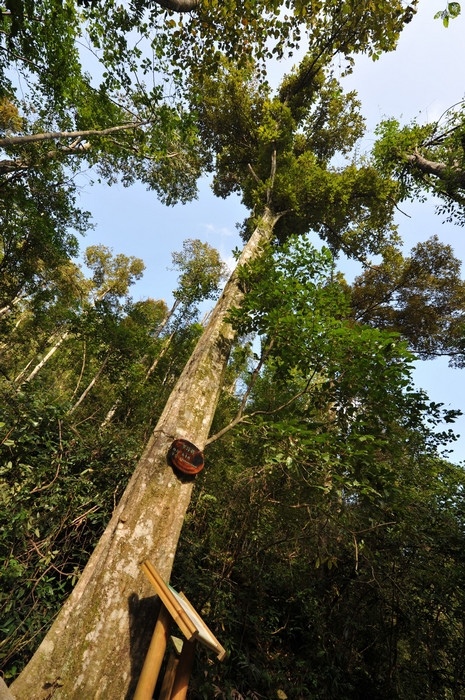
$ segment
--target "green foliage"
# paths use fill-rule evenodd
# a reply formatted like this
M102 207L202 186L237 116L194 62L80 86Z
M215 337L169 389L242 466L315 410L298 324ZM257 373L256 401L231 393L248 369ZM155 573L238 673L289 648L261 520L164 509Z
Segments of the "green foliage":
M363 255L363 251L379 251L387 241L397 239L391 219L398 188L393 181L369 165L352 163L339 168L330 165L336 154L347 154L363 132L363 121L357 111L358 103L353 93L344 95L336 80L328 79L323 86L324 72L318 69L315 80L307 75L303 84L292 76L285 80L279 95L272 97L268 88L254 81L251 71L225 67L222 73L214 77L206 76L202 82L201 99L197 103L202 140L209 145L215 155L213 188L216 194L224 197L233 192L241 192L244 205L256 214L244 225L244 236L249 237L266 205L281 217L275 226L276 236L281 243L290 235L315 231L328 241L334 251L343 250L349 255Z
M445 9L436 13L434 16L435 19L441 19L443 23L444 27L448 27L450 18L451 20L459 16L461 12L461 7L460 3L456 2L447 3Z
M401 3L373 2L369 0L360 3L350 0L342 3L331 0L321 1L310 4L296 0L284 4L276 1L240 3L230 0L226 3L220 3L215 0L207 0L195 3L196 12L171 19L165 24L172 29L172 36L165 49L175 61L203 67L211 73L224 55L235 63L247 61L251 57L261 60L268 58L290 56L301 45L311 46L317 56L323 53L325 59L334 52L348 59L355 53L366 53L374 58L384 51L393 49L403 25L411 20L417 3L412 1L407 8ZM150 24L154 27L156 11L152 10Z
M186 308L201 301L218 297L221 283L227 279L227 267L222 261L218 251L208 244L196 239L188 239L183 242L183 251L172 253L172 261L175 269L179 271L178 287L174 292L175 298L183 304Z
M462 616L464 601L461 593L464 575L462 517L448 508L463 505L459 487L461 472L439 461L425 459L396 463L398 486L393 481L388 504L361 483L350 485L342 467L330 459L325 463L311 447L303 447L297 434L276 444L273 431L268 442L249 428L244 436L210 453L210 467L194 500L175 571L175 579L201 608L230 654L227 663L217 667L216 683L228 698L227 688L247 697L257 694L272 698L277 687L283 689L290 698L416 698L427 692L440 699L463 693ZM199 667L192 695L200 698L205 687ZM390 469L378 451L378 468ZM447 499L449 507L445 508L440 500Z
M451 246L440 243L436 236L414 247L409 257L405 258L396 250L386 250L383 263L379 265L371 265L355 281L350 292L351 304L357 320L374 326L398 332L408 341L411 348L423 359L430 359L439 355L450 355L452 366L463 367L463 350L465 285L460 275L461 262L454 256Z
M283 8L282 4L256 1L238 5L232 0L226 4L211 0L192 3L195 11L175 19L156 3L135 0L124 7L115 2L95 3L82 7L69 0L63 4L48 0L11 1L1 15L0 64L2 71L0 97L9 101L20 116L13 125L23 135L51 132L99 131L128 124L129 129L110 134L88 134L85 140L75 135L52 150L36 146L33 150L35 163L51 157L74 163L85 157L97 169L100 176L111 182L119 175L125 185L140 179L169 204L195 197L195 183L203 166L202 147L196 136L194 123L182 104L187 66L192 72L196 84L202 74L215 75L223 55L242 66L253 60L289 54L303 42L313 47L309 72L315 75L338 54L350 62L353 54L366 52L375 57L382 51L393 49L404 24L415 10L415 1L405 10L401 2L351 2L318 2L310 8L297 1ZM13 149L9 166L17 171L30 166L31 153L26 160ZM24 99L18 99L10 76L19 71ZM83 46L90 50L93 78L83 69ZM174 101L165 99L165 82L174 85Z
M3 634L0 655L7 680L15 677L30 657L78 579L92 551L101 536L170 393L202 329L187 319L176 328L167 346L165 333L158 337L157 328L168 312L165 302L150 300L133 303L127 298L131 284L142 275L143 261L115 254L101 245L87 248L85 259L93 276L88 280L73 264L65 262L56 270L44 270L39 288L32 288L2 315L2 360L0 368L0 489L1 569L0 624ZM25 377L67 331L67 338L31 380ZM98 378L91 390L85 393L94 378Z
M377 128L375 132L380 138L375 144L373 154L377 168L388 174L394 174L398 179L401 186L400 195L401 199L411 196L413 198L419 196L420 190L420 184L412 192L409 187L414 184L408 178L407 155L419 148L421 144L429 139L434 133L434 125L420 125L415 122L408 127L401 127L398 121L393 118L382 122Z
M232 419L246 396L244 420L206 450L207 465L199 480L178 551L173 578L200 610L228 650L228 660L212 670L217 697L275 697L277 688L292 698L386 698L460 697L464 690L463 660L464 565L462 469L445 462L439 453L454 436L450 431L437 432L456 415L429 401L410 381L410 355L394 335L345 320L347 300L336 276L329 276L333 264L327 252L320 253L298 238L241 273L248 290L245 309L232 315L242 332L257 331L264 335L261 371L244 371L242 388L235 399L229 394L222 402L213 432ZM209 695L200 665L194 676L192 698Z
M364 162L334 166L336 156L348 157L364 129L355 94L344 94L328 68L336 55L345 60L350 71L354 53L378 54L391 49L416 6L383 0L271 3L201 0L191 13L175 18L155 3L73 5L9 0L2 17L0 126L5 157L0 164L5 229L0 264L7 291L3 306L1 386L0 469L3 657L10 678L20 670L79 576L202 329L194 320L197 301L216 296L224 271L215 250L191 239L172 260L181 273L175 296L184 313L167 327L167 305L151 300L134 304L128 298L129 286L142 274L143 263L98 246L88 250L89 280L68 259L75 251L75 235L88 225L86 215L76 208L71 180L84 159L107 182L141 180L168 204L192 198L201 168L214 169L214 190L220 197L238 191L252 214L244 229L245 236L266 208L278 216L275 244L240 274L245 304L229 318L248 343L237 347L226 374L226 389L214 428L228 437L208 450L209 468L201 475L175 574L228 647L229 661L214 680L216 696L383 698L453 697L463 693L463 497L459 472L438 454L455 435L441 426L456 417L415 390L410 379L411 355L397 334L362 325L351 317L350 299L327 249L318 253L302 235L310 231L320 234L333 250L355 255L384 251L387 259L396 234L391 222L393 203L411 187L390 181L397 162L398 125L388 126L377 169ZM417 250L416 294L434 288L437 310L461 297L461 284L443 286L444 276L457 270L437 248ZM304 41L312 49L274 95L252 60L289 54ZM418 142L446 151L459 132L451 128L441 141L435 128L401 132L406 150ZM97 60L93 78L84 74L77 45L89 45ZM449 192L460 193L459 173L451 161L446 164ZM8 78L18 68L27 91L20 101ZM210 697L201 673L196 674L193 695ZM252 334L260 335L261 357L250 344ZM404 167L413 153L401 151Z
M2 667L9 670L7 677L14 676L28 658L73 587L102 532L130 476L140 445L129 433L122 442L117 434L101 436L88 434L84 439L64 418L65 407L56 401L51 404L34 391L10 392L2 381L2 411L5 421L2 425L2 443L0 457L0 474L2 582L0 604L3 638L1 651Z
M145 266L142 260L132 256L128 257L122 254L113 255L110 248L101 246L91 246L86 249L84 259L86 266L93 272L92 281L95 298L98 300L123 297L128 293L128 288L137 280L141 279Z
M0 307L7 305L19 295L32 293L41 287L43 277L60 268L77 252L77 244L76 233L83 233L88 227L88 213L81 210L76 206L74 186L63 182L57 169L31 170L25 179L19 182L12 179L5 181L1 189L0 210Z

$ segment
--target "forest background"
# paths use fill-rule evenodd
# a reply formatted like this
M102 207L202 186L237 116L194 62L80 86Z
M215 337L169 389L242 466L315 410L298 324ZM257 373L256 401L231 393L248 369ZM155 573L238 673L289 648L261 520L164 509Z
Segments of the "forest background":
M409 379L413 357L449 356L458 368L463 362L463 287L459 263L442 235L416 247L410 259L400 254L390 216L409 199L436 192L442 218L462 225L463 117L458 96L456 110L427 114L426 126L405 127L387 121L378 139L371 162L350 155L363 131L355 95L343 94L336 83L351 52L391 49L402 22L414 28L413 7L369 6L356 31L328 39L324 32L351 16L346 6L326 5L328 24L314 23L304 7L294 7L295 18L306 17L321 55L302 56L299 67L269 93L248 61L213 61L201 77L193 49L191 79L172 73L173 96L189 84L188 101L162 100L164 86L127 82L125 61L144 59L143 54L126 55L124 41L104 44L100 25L108 20L96 10L93 41L107 46L105 58L116 73L101 74L106 86L97 92L80 72L67 22L57 13L51 36L37 6L6 6L1 116L3 125L2 196L2 454L3 652L8 682L19 674L74 586L74 592L37 652L12 686L23 697L80 697L98 692L113 698L116 687L131 697L150 623L143 584L123 602L141 554L152 556L168 576L192 485L176 477L162 459L173 428L205 446L209 467L198 479L174 564L174 576L212 624L229 651L227 667L215 668L199 658L191 697L316 697L461 697L464 687L462 470L443 457L454 438L450 429L457 412L428 401ZM151 287L139 302L129 296L144 267L131 248L119 253L117 231L123 217L112 203L111 239L87 249L85 275L73 264L78 248L71 232L88 230L88 216L77 209L93 196L83 162L114 187L97 190L99 203L124 199L114 180L142 181L169 205L190 200L202 169L213 170L215 192L221 196L240 191L246 210L233 203L241 231L249 260L231 278L212 317L203 320L197 305L219 295L227 272L216 251L193 235L192 205L184 204L189 225L180 226L178 205L163 219L158 206L151 208L149 227L174 249L173 227L183 231L171 263L180 273L169 305ZM135 202L125 201L124 242L148 226L138 189ZM337 271L330 251L361 260L361 277L350 286ZM46 70L35 72L40 53L27 35L28 21L45 30ZM154 539L137 508L154 510L170 526ZM162 28L156 58L179 59L179 42L167 51ZM210 201L202 206L200 227L212 228ZM113 522L127 532L113 548ZM161 480L151 496L146 479L150 473ZM127 30L125 13L116 7L116 20ZM170 15L160 16L163 26L176 30ZM190 371L199 348L208 354ZM65 627L70 643L57 652ZM329 248L316 249L318 231ZM450 2L445 12L457 16L458 5ZM209 431L220 388L221 394L210 438ZM411 229L419 228L416 204ZM23 89L28 69L35 79ZM220 340L205 341L217 328ZM127 490L126 484L147 442Z

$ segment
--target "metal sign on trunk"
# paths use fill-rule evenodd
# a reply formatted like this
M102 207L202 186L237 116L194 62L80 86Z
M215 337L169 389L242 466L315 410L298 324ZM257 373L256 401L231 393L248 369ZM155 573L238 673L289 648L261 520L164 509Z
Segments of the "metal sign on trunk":
M180 471L186 474L196 474L202 470L204 466L204 457L202 452L192 443L184 439L177 439L172 443L168 453L168 460L171 465Z

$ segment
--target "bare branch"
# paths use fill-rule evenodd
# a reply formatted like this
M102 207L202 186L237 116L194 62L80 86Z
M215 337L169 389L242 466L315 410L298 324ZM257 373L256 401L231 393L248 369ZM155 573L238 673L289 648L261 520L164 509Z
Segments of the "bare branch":
M234 420L214 435L207 439L205 446L217 440L237 425L241 423L248 423L250 418L259 415L272 415L286 408L299 398L307 393L308 387L311 381L311 378L307 383L306 388L293 396L287 401L274 409L268 410L259 410L243 415L238 414Z
M248 169L258 184L261 184L261 180L260 179L255 172L251 164L249 162L248 165Z
M55 140L63 138L77 138L80 140L85 137L94 136L104 136L119 131L140 128L149 122L132 122L127 124L119 125L100 130L96 129L92 130L88 130L64 132L49 132L38 134L31 134L20 136L15 136L5 137L0 139L0 147L8 147L16 145L23 145L31 143L49 140Z

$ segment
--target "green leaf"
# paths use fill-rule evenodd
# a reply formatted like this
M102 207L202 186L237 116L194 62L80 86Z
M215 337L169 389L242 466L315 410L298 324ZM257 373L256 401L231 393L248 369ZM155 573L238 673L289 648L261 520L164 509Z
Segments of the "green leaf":
M460 3L456 2L452 2L448 4L448 11L449 15L453 18L455 18L460 15L461 11L461 7Z

